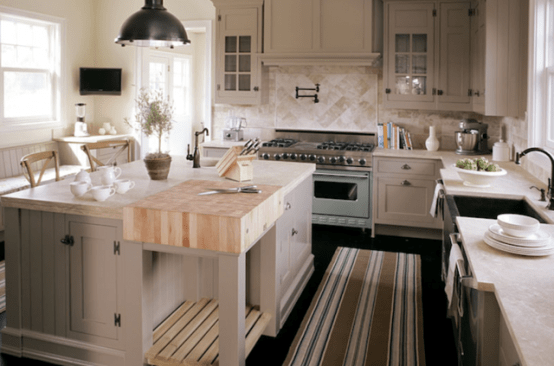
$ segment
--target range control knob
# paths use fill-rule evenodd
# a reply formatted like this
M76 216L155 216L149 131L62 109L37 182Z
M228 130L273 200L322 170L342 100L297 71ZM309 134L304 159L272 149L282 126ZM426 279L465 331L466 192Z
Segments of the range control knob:
M306 154L301 154L300 156L300 160L304 161L308 158Z
M342 163L344 163L346 160L345 156L340 156L339 158L339 162Z
M281 155L279 154L274 154L274 159L276 160L280 160L281 159Z
M359 164L361 165L365 165L366 163L366 159L362 158L358 160Z
M288 159L289 155L288 153L284 153L283 152L282 157L284 160Z
M269 160L270 156L268 153L264 153L263 152L262 157L264 160Z
M331 157L330 160L331 163L334 164L337 162L337 158L335 157Z
M309 156L309 160L311 161L315 161L316 159L316 155L312 154L310 155Z
M297 158L297 154L295 153L291 153L290 156L291 160L296 160Z
M352 163L353 165L353 159L350 157L346 159L347 164L351 165Z
M325 161L325 157L323 156L319 156L317 159L318 162L320 163L324 163Z

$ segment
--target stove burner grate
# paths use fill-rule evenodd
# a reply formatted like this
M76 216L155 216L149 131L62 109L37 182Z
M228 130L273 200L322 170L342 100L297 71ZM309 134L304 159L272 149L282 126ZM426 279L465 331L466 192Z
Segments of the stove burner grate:
M330 141L328 142L324 142L318 145L317 144L317 149L326 150L338 150L355 151L372 152L374 148L374 144L364 143L359 143L337 142Z
M279 138L266 142L265 142L261 145L264 147L277 147L281 148L285 147L289 147L297 142L297 140L291 139Z

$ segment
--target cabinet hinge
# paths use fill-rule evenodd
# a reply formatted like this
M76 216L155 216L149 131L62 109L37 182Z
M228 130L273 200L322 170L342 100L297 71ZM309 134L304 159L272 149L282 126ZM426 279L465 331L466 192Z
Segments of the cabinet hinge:
M74 240L73 236L69 235L65 235L65 237L59 241L62 243L69 246L73 246L74 244Z
M114 316L114 326L122 327L121 326L121 314L115 313Z
M222 19L221 15L218 15L218 21L221 21Z
M437 10L435 9L433 9L433 14L432 12L434 18L435 17L437 16Z
M473 90L472 89L468 89L468 95L469 97L473 96Z
M390 94L391 93L391 89L387 88L386 90L385 88L385 92L386 94Z
M474 9L468 9L468 16L475 16L476 14L476 10Z
M118 241L114 241L114 255L120 255L120 242Z
M220 88L220 84L217 84L217 89L219 92Z

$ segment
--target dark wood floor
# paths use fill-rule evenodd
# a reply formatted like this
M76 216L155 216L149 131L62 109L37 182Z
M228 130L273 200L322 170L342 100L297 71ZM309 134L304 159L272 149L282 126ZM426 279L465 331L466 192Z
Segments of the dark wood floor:
M281 366L288 352L290 346L335 250L339 246L387 251L413 253L421 255L422 265L424 327L424 336L426 359L426 366L455 366L457 363L451 323L446 317L446 298L440 276L441 265L440 261L441 245L439 241L383 236L372 238L369 231L363 232L359 229L354 229L314 225L313 230L313 251L315 258L315 271L296 305L290 315L284 327L276 338L268 337L262 337L246 361L246 366ZM26 365L30 366L47 365L51 364L38 361L17 358L5 355L0 355L0 366ZM5 327L5 312L0 317L0 328Z

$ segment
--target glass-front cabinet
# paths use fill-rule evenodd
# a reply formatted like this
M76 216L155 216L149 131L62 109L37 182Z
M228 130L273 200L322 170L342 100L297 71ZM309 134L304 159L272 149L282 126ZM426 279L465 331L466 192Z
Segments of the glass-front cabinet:
M431 1L390 2L385 4L384 79L384 105L389 108L471 111L470 68L470 22L472 14L469 2Z
M384 74L385 98L387 102L412 102L416 103L427 102L433 103L436 92L433 88L434 82L434 16L435 4L429 3L408 4L404 3L389 3L387 23L388 36L385 47L388 56L385 60L387 73Z
M217 41L216 88L216 103L237 104L258 104L260 99L260 77L259 72L261 66L258 62L258 55L261 51L260 43L261 21L261 7L251 6L247 7L218 8Z

